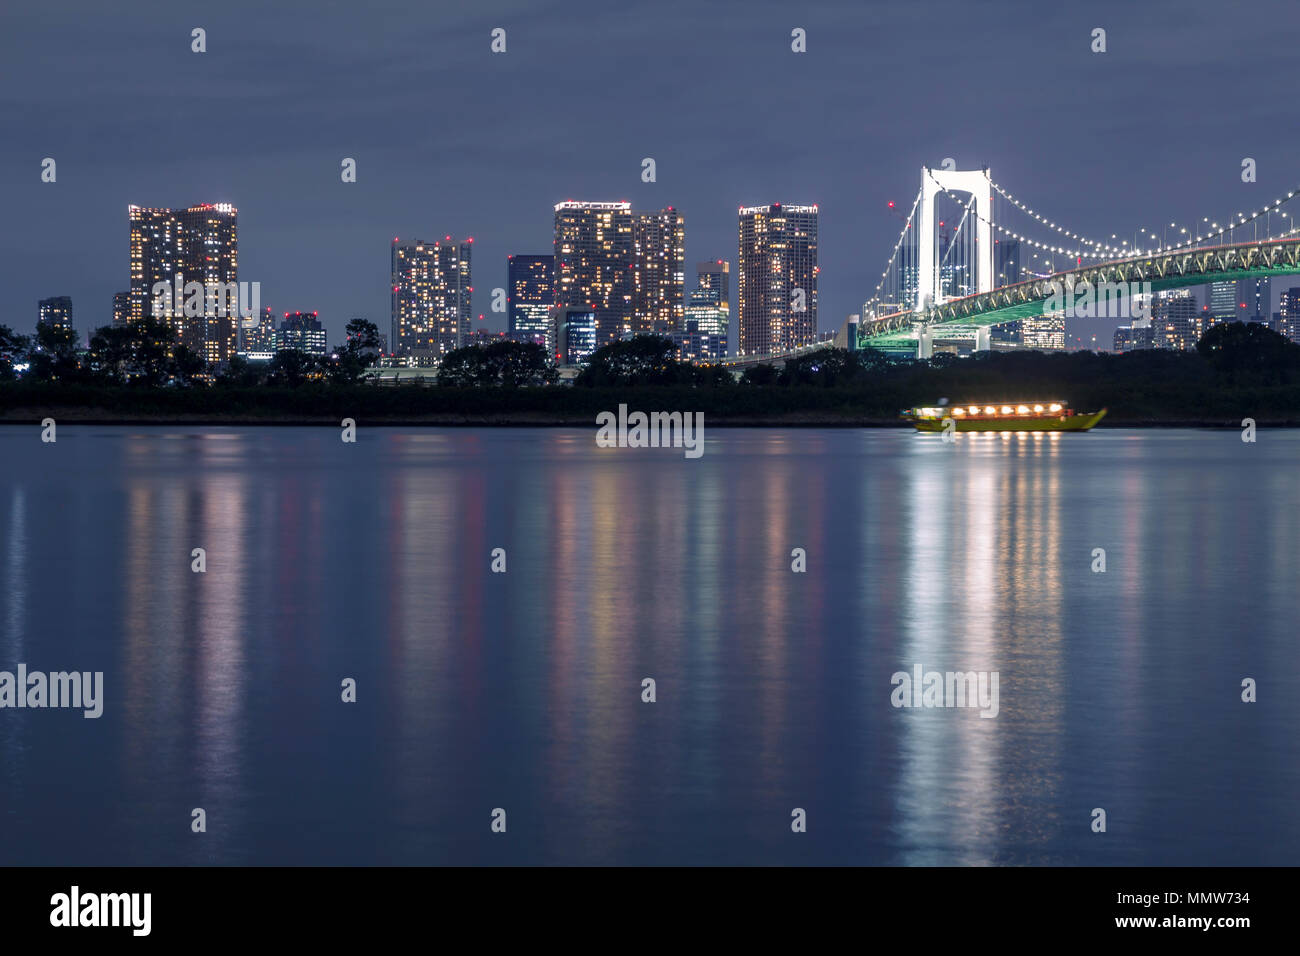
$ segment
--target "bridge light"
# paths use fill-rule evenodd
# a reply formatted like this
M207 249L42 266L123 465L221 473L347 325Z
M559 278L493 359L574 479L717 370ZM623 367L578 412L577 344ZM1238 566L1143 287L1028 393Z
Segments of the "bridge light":
M1044 406L1038 404L1033 407L1036 413L1040 413L1044 411Z
M1021 405L1017 407L1017 413L1021 415L1026 415L1029 413L1029 409L1026 405Z
M996 414L996 410L993 406L989 406L984 409L985 414L992 415Z
M971 406L968 410L971 415L979 415L979 408L975 406Z
M1012 414L1012 408L1009 406L1002 406L1001 411L1002 414L1007 415Z
M1052 412L1059 412L1062 408L1061 404L1054 403L1049 406L1049 410Z

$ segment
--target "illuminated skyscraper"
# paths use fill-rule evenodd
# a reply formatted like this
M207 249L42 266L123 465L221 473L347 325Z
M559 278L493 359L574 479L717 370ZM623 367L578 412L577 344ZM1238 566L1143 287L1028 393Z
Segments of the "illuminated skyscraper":
M177 341L212 363L226 362L235 351L239 301L237 286L237 211L233 205L203 203L180 210L129 206L130 242L130 289L126 319L131 322L155 316L154 285L162 281L172 286L180 274L184 284L198 283L203 287L202 304L196 315L184 315L188 293L157 316L175 329Z
M817 277L818 206L814 205L772 205L744 207L739 210L739 243L737 295L739 336L738 351L740 355L758 355L785 351L815 342L817 337Z
M1026 317L1021 320L1021 343L1023 348L1047 351L1065 350L1065 314L1063 310L1055 310L1039 316Z
M70 330L74 329L72 314L72 302L70 297L62 296L43 299L39 301L38 324L52 327Z
M1190 288L1180 288L1155 293L1152 309L1153 347L1177 350L1187 350L1195 347L1202 322L1199 310L1199 303Z
M652 332L667 333L681 328L684 318L684 217L672 207L653 212L634 212L628 202L589 202L567 201L554 206L555 300L558 305L589 310L595 315L597 347L626 336Z
M685 311L685 331L710 337L706 340L707 347L689 349L692 354L706 355L715 359L725 357L729 331L729 316L730 282L729 262L719 259L698 263L696 268L697 276L697 287L690 293L690 299ZM722 351L718 355L717 348L720 343Z
M262 361L272 359L276 351L278 338L274 314L268 306L261 309L259 325L250 329L238 327L239 344L238 353L248 359Z
M683 329L684 322L684 217L671 206L661 211L633 213L633 256L631 262L633 293L631 316L621 334L632 335L651 333L665 335Z
M115 293L113 301L113 312L112 325L119 326L126 324L130 309L130 295L129 291Z
M633 215L629 202L593 202L567 201L554 206L554 231L555 298L557 306L586 308L595 315L597 348L618 338L631 311L632 285L630 273L633 251Z
M422 240L394 240L391 248L392 311L390 340L393 352L423 365L433 364L449 351L463 346L470 331L472 282L471 275L472 237L457 243L448 236L442 242L426 242Z
M1236 281L1225 281L1209 283L1208 301L1209 311L1212 317L1219 322L1228 322L1238 320L1238 308L1237 285Z
M1275 330L1293 342L1300 343L1300 287L1292 287L1281 293Z
M237 212L232 205L204 203L179 211L186 264L184 270L186 282L199 281L208 290L232 289L237 283ZM219 303L218 293L205 295L204 316L186 319L181 342L212 364L227 362L237 349L236 330L239 320L237 291L232 305Z
M1267 276L1237 280L1237 289L1238 301L1237 320L1247 322L1268 322L1271 317L1271 279Z
M545 344L548 328L548 316L555 301L554 270L555 255L514 255L508 257L508 335L515 341Z
M153 286L158 282L173 283L177 273L183 273L186 265L181 223L175 211L168 208L149 208L132 205L128 207L130 233L130 281L128 321L135 322L154 316Z
M276 339L276 351L297 350L321 357L327 353L326 333L318 319L318 313L288 312L280 324Z

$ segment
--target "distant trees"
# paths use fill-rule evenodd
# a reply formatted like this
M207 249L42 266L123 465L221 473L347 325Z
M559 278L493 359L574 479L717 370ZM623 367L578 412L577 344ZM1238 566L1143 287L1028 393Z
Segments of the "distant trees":
M716 386L731 383L731 374L719 366L699 366L677 359L677 347L670 338L654 335L640 335L630 339L615 341L597 349L574 381L577 386L592 387L683 384Z
M29 374L35 379L45 381L75 381L83 377L77 352L78 346L76 332L69 329L42 324L37 326L35 335L29 346L28 358Z
M14 366L22 363L22 358L26 354L29 343L29 337L15 333L9 326L0 325L0 381L12 380L15 376Z
M321 366L315 356L297 349L283 349L276 352L267 369L266 383L270 385L293 387L297 387L312 378L321 376Z
M450 351L442 359L437 378L439 386L498 386L512 388L550 384L556 380L558 373L548 365L545 347L539 344L510 341L496 341L485 345L472 345Z
M107 381L119 384L138 384L146 386L157 386L167 381L173 370L171 351L184 349L181 361L185 370L183 374L190 380L203 369L203 360L188 349L175 346L175 332L170 326L151 317L138 322L100 327L92 333L86 358L86 377L91 380Z
M375 323L360 318L349 321L344 344L336 347L328 358L320 364L327 380L335 384L348 384L357 382L368 369L376 363L381 353L381 346L378 328Z
M1261 323L1230 322L1213 326L1202 336L1195 349L1228 386L1244 385L1282 385L1300 382L1300 346Z

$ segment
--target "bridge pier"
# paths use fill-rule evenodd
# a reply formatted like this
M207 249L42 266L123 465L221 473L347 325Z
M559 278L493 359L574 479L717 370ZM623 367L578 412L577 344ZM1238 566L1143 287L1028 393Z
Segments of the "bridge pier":
M974 350L977 352L991 350L991 331L989 326L982 326L977 329Z
M917 343L917 353L916 357L919 359L928 359L932 357L933 353L933 335L927 330L923 330L918 334Z

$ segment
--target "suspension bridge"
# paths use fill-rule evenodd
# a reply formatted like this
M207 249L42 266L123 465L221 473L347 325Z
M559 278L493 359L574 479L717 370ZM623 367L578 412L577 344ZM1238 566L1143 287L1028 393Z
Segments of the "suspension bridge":
M990 348L990 326L1039 315L1083 285L1106 296L1127 295L1136 287L1151 292L1215 282L1300 273L1300 231L1287 207L1300 193L1295 189L1262 208L1234 215L1221 222L1206 217L1194 223L1133 230L1132 241L1112 235L1109 240L1088 239L1025 204L992 179L990 169L963 170L922 167L922 184L906 217L895 210L903 225L881 278L859 315L848 319L833 342L820 342L771 356L740 356L726 363L736 368L793 357L833 345L929 357L935 339L968 340L976 350ZM995 196L1001 215L994 217Z

